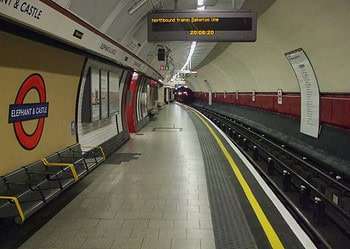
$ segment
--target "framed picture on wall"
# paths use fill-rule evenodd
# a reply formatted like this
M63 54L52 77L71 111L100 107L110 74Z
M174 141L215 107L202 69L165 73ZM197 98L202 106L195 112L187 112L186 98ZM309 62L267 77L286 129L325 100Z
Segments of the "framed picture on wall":
M122 69L115 69L112 71L101 69L97 67L90 67L86 76L83 97L82 120L83 123L93 123L101 120L105 120L117 115L119 113L119 109L121 96L121 92L119 91L121 78L123 71Z
M108 98L108 72L104 70L100 70L100 106L101 112L100 112L102 120L108 118L109 116L109 112L108 107L109 103Z
M109 72L109 115L111 116L116 115L119 111L119 88L120 78L122 70L118 73L119 72Z
M100 103L101 105L100 96L100 79L99 70L95 68L91 68L91 120L92 122L100 120Z

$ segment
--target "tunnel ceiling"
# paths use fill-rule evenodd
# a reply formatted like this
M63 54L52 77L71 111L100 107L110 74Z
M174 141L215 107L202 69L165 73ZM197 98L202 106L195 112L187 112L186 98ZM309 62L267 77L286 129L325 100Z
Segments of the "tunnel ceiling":
M298 82L293 70L286 58L285 53L301 48L305 51L311 62L316 75L321 93L350 93L349 74L349 66L350 51L349 46L350 34L347 30L350 22L350 1L342 0L331 1L325 0L293 0L246 0L242 8L258 10L259 15L257 41L253 43L236 43L218 44L200 64L196 69L198 73L187 78L195 91L234 92L238 91L247 93L258 92L276 93L279 88L286 92L299 92L300 90Z
M134 13L130 15L128 10L141 0L105 0L101 1L91 0L55 0L57 3L73 12L81 17L122 44L130 50L154 66L157 70L160 69L160 65L156 58L157 45L164 45L170 49L173 60L174 69L179 71L185 63L190 49L191 42L185 42L151 43L147 43L147 13L153 9L175 9L175 0L150 0ZM192 66L197 67L216 45L213 43L200 43L197 47L192 59ZM234 5L238 6L244 0L210 0L211 6L206 8L213 9L232 9ZM178 9L195 9L197 0L177 0ZM173 72L169 72L165 75L168 79L172 76Z
M239 8L256 10L259 14L257 43L229 43L223 44L199 43L192 58L192 66L198 73L187 78L194 91L207 91L211 89L216 92L233 92L237 91L246 92L276 92L279 88L286 92L300 92L299 86L293 71L285 57L285 53L300 48L305 50L315 70L321 92L333 92L342 93L350 92L350 86L348 78L350 52L348 43L350 36L348 29L350 6L350 1L344 0L336 0L336 4L328 0L244 0L209 0L214 4L208 9L226 9ZM157 45L167 46L171 51L171 55L175 69L179 70L184 65L190 50L191 42L173 42L158 44L147 42L147 24L146 19L147 13L153 9L175 9L175 0L148 0L146 4L137 11L131 15L127 11L140 0L55 0L60 4L83 18L127 47L136 54L153 65L155 69L160 69L160 65L155 58ZM196 9L196 0L178 0L178 9ZM168 78L173 74L168 72Z

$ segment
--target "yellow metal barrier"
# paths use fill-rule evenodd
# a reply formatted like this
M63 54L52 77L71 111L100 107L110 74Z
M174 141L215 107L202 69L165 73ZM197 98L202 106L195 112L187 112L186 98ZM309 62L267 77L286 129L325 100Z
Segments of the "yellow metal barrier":
M8 196L0 196L0 199L5 200L13 201L14 202L19 215L21 219L22 224L23 223L25 219L25 216L21 205L18 199L19 198Z
M74 165L75 164L65 163L49 163L46 158L43 158L42 161L43 162L45 166L50 167L61 167L63 168L68 167L72 173L73 176L75 181L77 182L79 179L76 169Z
M100 149L104 160L106 160L106 156L102 147L103 146L99 146L99 150Z
M50 167L60 167L64 168L68 167L70 170L72 174L75 181L77 182L79 179L76 168L75 168L74 164L66 163L51 163L45 158L44 158L41 160L45 166ZM15 205L18 213L21 220L21 223L23 223L25 219L25 216L21 205L18 199L18 198L11 196L0 196L0 200L6 200L14 202ZM100 147L99 145L98 149L101 151L103 159L106 160L106 156L101 145ZM92 148L96 148L97 147L90 147Z

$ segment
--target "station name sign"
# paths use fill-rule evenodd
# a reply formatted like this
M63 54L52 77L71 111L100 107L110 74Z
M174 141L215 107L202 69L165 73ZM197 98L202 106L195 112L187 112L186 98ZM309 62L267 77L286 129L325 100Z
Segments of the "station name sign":
M257 16L255 12L247 11L200 11L196 10L188 11L162 11L164 10L151 12L148 16L148 42L175 41L192 41L215 42L255 42L257 37Z
M36 103L32 104L12 105L10 105L9 110L9 123L13 123L18 122L31 120L43 118L47 118L48 116L48 103Z
M29 1L19 0L0 0L0 4L5 5L9 7L11 7L21 13L29 16L33 18L38 20L40 19L43 12L41 9L36 6L35 1L34 4Z

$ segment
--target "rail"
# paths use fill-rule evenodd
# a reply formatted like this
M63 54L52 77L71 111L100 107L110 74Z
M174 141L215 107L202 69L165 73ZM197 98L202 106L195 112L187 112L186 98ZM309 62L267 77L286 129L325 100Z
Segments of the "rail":
M350 189L347 185L342 183L328 175L314 165L301 158L292 151L287 149L286 145L280 145L267 135L257 131L245 124L245 125L233 118L206 108L193 106L219 126L241 150L247 157L264 178L268 181L270 185L281 198L288 208L303 226L304 228L317 243L321 243L324 248L332 248L329 244L306 217L298 206L288 197L286 193L291 191L290 187L294 187L300 196L300 204L303 204L312 202L316 207L314 211L320 216L327 215L344 234L349 239L350 235L349 229L350 225L350 214L342 207L338 205L327 196L324 186L339 191L341 194L340 198L344 198L350 196ZM282 176L282 182L278 181L282 187L273 180L274 171L278 171ZM266 160L267 171L260 165L257 158ZM312 182L316 179L323 183L318 185Z

